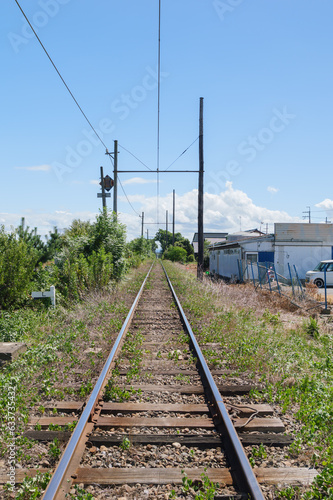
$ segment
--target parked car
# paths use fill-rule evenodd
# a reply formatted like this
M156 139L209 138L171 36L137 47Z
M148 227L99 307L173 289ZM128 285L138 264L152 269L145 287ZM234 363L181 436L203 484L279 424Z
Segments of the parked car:
M333 286L333 260L323 260L311 271L306 272L305 283L313 283L319 288L324 287L324 270L326 265L326 282L327 286Z

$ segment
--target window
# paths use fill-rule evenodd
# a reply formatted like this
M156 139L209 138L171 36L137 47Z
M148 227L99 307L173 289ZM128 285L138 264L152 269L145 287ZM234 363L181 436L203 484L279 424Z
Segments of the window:
M258 254L256 253L247 253L246 256L246 260L247 264L253 263L257 263L258 259Z

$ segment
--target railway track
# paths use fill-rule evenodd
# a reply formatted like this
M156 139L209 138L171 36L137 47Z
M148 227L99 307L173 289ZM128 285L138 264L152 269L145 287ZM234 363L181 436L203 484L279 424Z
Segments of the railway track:
M40 439L67 438L69 434L46 430L51 424L63 426L77 420L77 424L43 497L46 500L78 497L77 489L88 488L96 498L195 498L196 493L201 498L246 498L261 499L265 496L259 485L310 483L316 473L307 469L268 467L252 469L242 446L257 444L284 446L291 442L280 419L274 417L274 410L267 405L252 404L248 399L251 384L228 384L226 370L209 370L204 358L172 287L160 264L156 263L151 269L129 313L89 399L84 406L81 402L55 403L49 410L56 409L62 416L34 417L30 423L33 427L38 424L40 431L30 431L29 437Z

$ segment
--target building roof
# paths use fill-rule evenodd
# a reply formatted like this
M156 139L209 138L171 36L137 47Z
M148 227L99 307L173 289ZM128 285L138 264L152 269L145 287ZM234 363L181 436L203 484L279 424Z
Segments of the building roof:
M274 240L274 235L272 234L263 234L260 236L256 235L256 236L248 236L244 238L240 238L236 240L232 240L232 241L227 240L223 242L214 243L209 246L209 251L212 251L217 249L226 248L232 248L241 247L242 244L249 242L261 241L266 240Z
M208 240L215 239L220 239L227 238L225 237L229 234L226 232L215 232L217 233L211 232L205 232L204 235L204 239ZM193 237L192 242L198 242L198 233L196 232Z

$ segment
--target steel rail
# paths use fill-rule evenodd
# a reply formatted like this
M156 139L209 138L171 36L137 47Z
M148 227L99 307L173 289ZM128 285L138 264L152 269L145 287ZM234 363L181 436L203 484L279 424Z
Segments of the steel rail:
M144 280L118 335L114 345L107 359L100 375L97 381L81 416L67 445L48 486L43 496L43 500L53 500L57 498L64 498L56 495L62 494L60 490L64 481L69 480L66 476L67 471L78 446L79 441L83 437L85 429L94 410L98 403L100 394L108 374L110 367L126 333L131 320L151 270L155 262L153 262Z
M229 461L234 470L230 470L236 479L237 485L250 495L253 500L265 500L252 468L246 456L245 452L236 432L223 401L222 397L218 389L190 325L169 278L165 268L162 264L165 275L183 321L189 335L203 374L208 386L208 388L213 399L213 403L221 422L224 432L222 437L226 448Z

